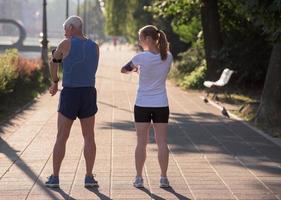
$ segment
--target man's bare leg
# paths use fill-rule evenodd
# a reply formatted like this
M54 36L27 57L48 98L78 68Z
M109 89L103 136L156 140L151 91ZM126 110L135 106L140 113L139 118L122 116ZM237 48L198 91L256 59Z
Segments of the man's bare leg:
M68 139L72 124L73 124L73 120L70 119L64 116L60 113L58 113L58 120L57 122L58 130L56 142L53 151L53 174L54 176L58 176L63 158L64 158L66 146L67 139Z

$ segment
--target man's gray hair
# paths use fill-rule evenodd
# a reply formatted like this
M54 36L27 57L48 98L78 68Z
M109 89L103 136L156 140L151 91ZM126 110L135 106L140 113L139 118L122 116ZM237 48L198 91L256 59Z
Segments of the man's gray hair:
M79 16L74 15L69 17L68 17L64 23L63 22L63 26L65 29L71 26L72 26L81 31L82 31L83 21Z

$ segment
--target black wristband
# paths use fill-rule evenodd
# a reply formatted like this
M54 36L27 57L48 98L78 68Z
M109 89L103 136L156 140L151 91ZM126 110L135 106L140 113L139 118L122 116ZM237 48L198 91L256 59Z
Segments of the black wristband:
M58 78L55 82L53 79L53 83L58 83L59 81L59 80Z
M133 67L131 65L133 64L131 60L130 62L129 62L124 66L123 67L128 71L132 71L133 69Z
M56 48L55 48L51 51L52 53L53 56L54 54L54 53L56 50Z
M62 59L56 59L54 58L51 60L55 63L61 63L62 61Z

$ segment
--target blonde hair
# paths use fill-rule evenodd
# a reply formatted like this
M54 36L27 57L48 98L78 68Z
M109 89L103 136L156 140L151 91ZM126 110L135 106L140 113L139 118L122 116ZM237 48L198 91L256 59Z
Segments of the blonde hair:
M70 27L71 26L75 27L77 30L82 31L83 24L83 20L78 16L73 15L73 16L68 17L63 24L63 26L65 29Z
M141 35L145 37L149 36L156 42L158 49L159 47L161 58L162 60L166 60L166 59L168 55L169 48L169 44L167 40L166 34L161 30L159 30L156 26L150 25L149 25L142 27L139 31L139 35Z

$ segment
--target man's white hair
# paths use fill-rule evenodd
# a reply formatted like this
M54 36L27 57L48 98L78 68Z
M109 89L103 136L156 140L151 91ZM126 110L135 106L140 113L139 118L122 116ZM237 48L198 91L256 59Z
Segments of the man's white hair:
M82 31L83 21L79 16L74 15L69 17L68 17L64 23L63 24L64 29L66 29L70 27L71 26L72 26L81 31Z

